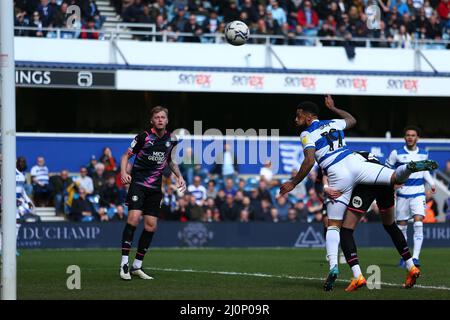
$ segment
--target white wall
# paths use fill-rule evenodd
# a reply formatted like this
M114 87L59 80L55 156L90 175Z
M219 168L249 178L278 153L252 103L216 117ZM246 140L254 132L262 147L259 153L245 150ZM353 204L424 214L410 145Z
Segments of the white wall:
M125 40L116 42L130 64L143 65L189 66L224 67L266 67L266 53L264 45L246 45L239 47L234 47L226 44L159 43ZM414 71L414 51L407 49L356 48L356 58L352 62L347 59L344 48L338 47L272 46L287 68L298 69L340 70L363 71L367 70L378 71ZM124 63L120 56L112 47L110 41L59 39L47 39L20 37L15 37L15 50L16 60L27 61L88 63ZM424 53L439 72L450 72L450 50L425 50ZM280 69L280 63L272 56L272 66ZM422 58L422 71L431 71L428 66Z

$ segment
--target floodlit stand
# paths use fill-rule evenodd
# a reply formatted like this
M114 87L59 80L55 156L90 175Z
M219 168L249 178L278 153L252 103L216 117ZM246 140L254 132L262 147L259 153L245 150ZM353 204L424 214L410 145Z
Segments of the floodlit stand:
M14 23L13 16L14 12L13 1L8 0L4 1L0 1L0 96L1 118L1 148L2 163L1 167L2 225L2 263L1 286L1 296L2 300L16 300L16 295L16 199L15 190L16 186L15 177L16 142L15 89L14 34Z

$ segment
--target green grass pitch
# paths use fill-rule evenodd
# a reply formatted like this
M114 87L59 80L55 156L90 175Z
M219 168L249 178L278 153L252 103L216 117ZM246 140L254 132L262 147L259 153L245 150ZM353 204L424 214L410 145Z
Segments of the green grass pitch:
M344 290L351 276L348 265L340 265L341 275L334 291L325 293L321 288L328 269L324 249L179 249L150 249L144 262L144 269L156 279L148 281L135 278L127 282L119 279L118 268L120 257L120 250L22 250L18 262L18 299L148 299L311 299L450 299L450 269L448 265L450 258L450 249L424 249L421 256L422 274L417 283L419 287L408 290L401 287L407 271L396 267L399 258L394 249L360 248L359 253L362 270L368 276L365 271L369 265L378 265L381 269L381 290L362 289L348 294ZM81 290L68 290L66 284L67 278L71 275L66 272L68 265L78 265L81 270Z

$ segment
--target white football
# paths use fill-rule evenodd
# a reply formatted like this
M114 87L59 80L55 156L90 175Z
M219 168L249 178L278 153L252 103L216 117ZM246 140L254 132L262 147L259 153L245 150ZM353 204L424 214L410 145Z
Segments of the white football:
M250 32L248 27L244 22L236 20L229 23L225 26L225 37L228 43L235 46L239 46L245 44L249 38Z

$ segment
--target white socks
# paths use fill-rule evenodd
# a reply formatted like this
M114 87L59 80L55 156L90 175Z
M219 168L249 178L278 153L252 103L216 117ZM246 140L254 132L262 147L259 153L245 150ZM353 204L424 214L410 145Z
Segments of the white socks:
M123 254L121 261L121 266L126 265L124 264L128 264L129 261L128 256L124 256Z
M408 178L412 172L408 169L406 164L399 166L395 171L396 179L396 183L399 184L404 183Z
M143 261L141 260L135 259L133 263L133 268L138 269L140 269L142 266Z
M413 259L411 258L409 259L406 261L405 260L406 266L406 267L408 271L412 269L411 268L415 266L413 262Z
M336 265L338 264L338 254L340 239L340 228L336 226L331 226L327 228L326 239L326 245L327 255L329 262L330 266L330 270Z
M408 226L406 225L398 225L398 227L402 232L407 243L407 230Z
M355 266L351 267L353 274L353 276L356 280L362 273L359 265L353 265Z
M414 242L413 259L419 259L419 257L423 241L423 222L421 221L417 221L413 223L414 233Z

